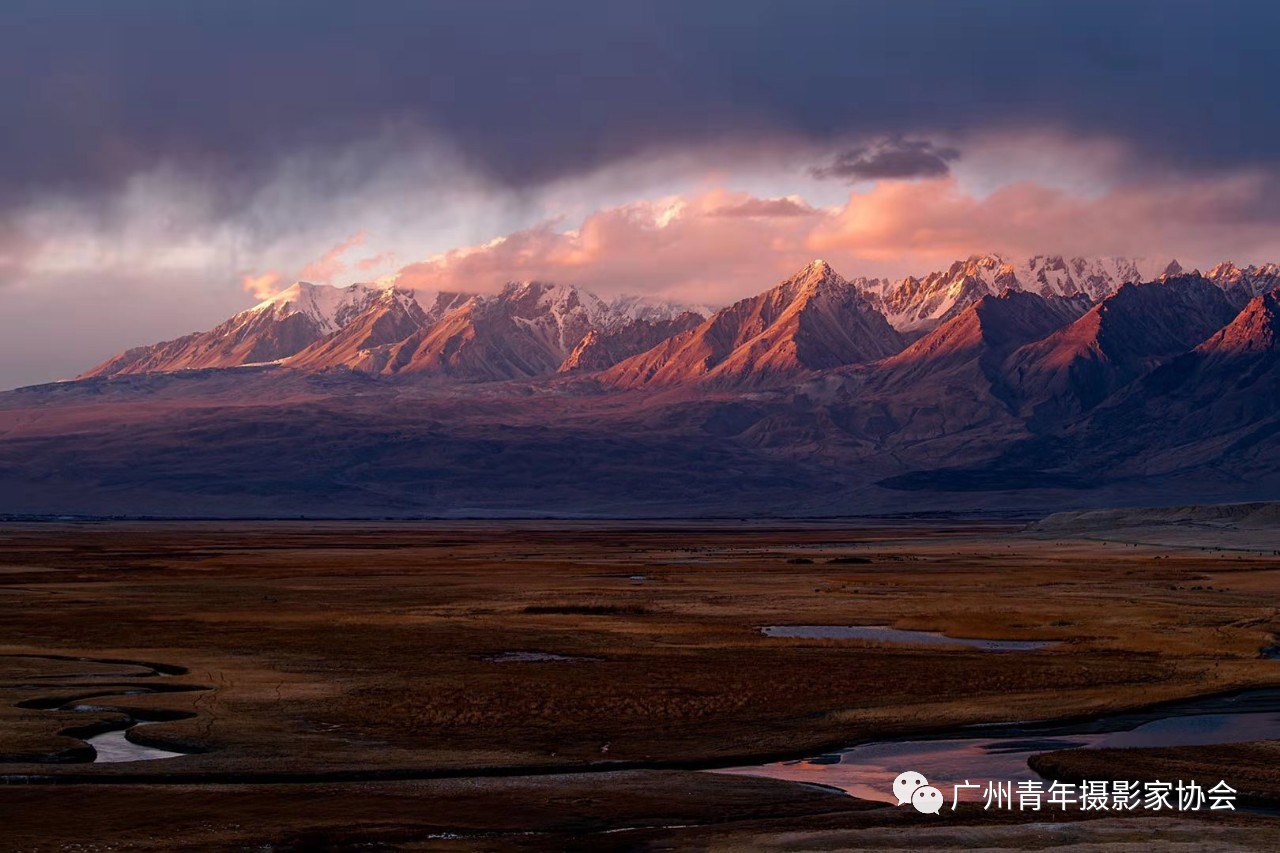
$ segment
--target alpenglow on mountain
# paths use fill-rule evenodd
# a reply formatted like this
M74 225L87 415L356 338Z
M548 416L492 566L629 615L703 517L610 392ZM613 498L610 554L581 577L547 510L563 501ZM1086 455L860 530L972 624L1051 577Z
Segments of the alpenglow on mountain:
M579 287L533 282L508 285L496 295L424 292L361 284L341 288L300 282L206 332L128 350L87 371L81 378L266 364L311 371L344 368L376 375L417 375L488 381L607 370L646 353L646 359L617 369L605 380L621 387L656 386L704 376L712 382L773 376L883 358L957 315L984 297L1009 291L1099 300L1116 292L1125 282L1148 281L1182 271L1176 262L1038 256L1016 264L991 254L953 263L945 270L897 281L860 278L847 280L820 261L770 291L719 311L631 295L605 300ZM1224 262L1206 274L1237 305L1280 284L1280 270L1273 264L1242 269ZM807 277L822 284L810 293L796 283Z
M1276 267L1220 264L1203 275L1166 263L1037 259L1015 266L987 256L962 261L935 275L872 286L817 260L767 290L715 311L632 298L604 300L578 288L541 283L511 284L495 294L417 293L397 288L296 286L210 330L117 356L79 380L0 393L0 495L13 496L0 513L185 515L476 516L499 515L574 516L829 515L935 511L1027 512L1080 506L1272 499L1280 490L1280 297Z
M602 374L602 381L617 388L674 385L695 381L733 385L852 364L876 361L902 349L902 339L879 312L873 308L863 292L839 275L825 261L817 260L771 290L723 309L695 328L675 336L645 352L620 362Z
M345 368L377 374L420 373L471 379L510 379L554 373L591 332L612 337L641 322L674 331L707 313L710 309L632 296L607 301L576 287L535 282L508 285L495 295L416 291L357 283L343 288L299 282L210 330L159 344L131 349L86 372L81 378L274 363L283 367L310 370ZM619 358L632 354L625 343L614 343ZM631 348L651 343L641 334Z

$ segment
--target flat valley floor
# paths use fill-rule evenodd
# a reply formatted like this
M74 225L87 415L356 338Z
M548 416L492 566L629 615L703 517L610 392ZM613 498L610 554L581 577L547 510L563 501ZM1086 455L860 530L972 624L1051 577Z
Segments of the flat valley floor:
M1076 717L1255 687L1280 687L1280 661L1263 655L1280 629L1280 557L1244 542L1159 544L1029 535L1019 525L977 522L648 523L299 523L7 523L0 531L0 779L0 850L442 849L763 850L1040 848L1103 849L1280 849L1280 743L1057 754L1051 764L1062 777L1230 780L1256 809L1247 813L991 813L974 806L932 817L811 786L700 770L814 755L855 742L984 722ZM996 654L977 649L763 636L762 625L881 625L991 639L1057 641L1050 649ZM192 754L152 761L90 763L82 738L122 724L127 716L154 721L129 732L136 743Z

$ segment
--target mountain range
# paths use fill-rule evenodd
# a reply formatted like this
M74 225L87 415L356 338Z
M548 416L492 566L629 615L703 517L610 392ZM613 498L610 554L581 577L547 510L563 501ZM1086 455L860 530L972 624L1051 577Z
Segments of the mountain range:
M343 368L376 374L427 374L475 380L511 379L556 373L573 354L588 333L595 333L597 347L624 356L650 345L652 335L678 332L711 310L628 296L608 302L575 287L534 282L511 284L494 296L454 293L427 293L357 283L343 288L299 282L209 331L127 351L84 373L83 378L273 363L288 369L317 370ZM584 362L579 353L573 364Z
M340 288L299 283L208 331L125 351L72 381L0 394L0 512L26 514L271 516L664 515L838 515L918 511L999 512L1125 504L1270 499L1280 496L1280 373L1276 369L1280 267L1219 264L1201 275L1170 262L1042 257L1019 263L984 255L917 279L847 279L819 260L765 292L717 310L636 297L605 300L577 287L536 282L512 284L493 294L429 293L360 284Z

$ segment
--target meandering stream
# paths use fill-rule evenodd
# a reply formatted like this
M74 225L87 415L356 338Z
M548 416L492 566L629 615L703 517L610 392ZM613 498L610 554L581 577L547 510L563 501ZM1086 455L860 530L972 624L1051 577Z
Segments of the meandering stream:
M9 657L135 667L137 671L126 673L76 673L59 676L34 676L34 681L50 678L77 681L92 680L93 689L76 695L60 694L48 697L38 697L19 702L18 707L42 710L121 715L126 719L120 722L65 729L62 734L80 739L93 750L92 763L118 763L173 758L191 753L161 749L134 742L128 735L138 727L155 723L195 717L191 712L127 709L98 703L86 704L86 700L97 700L133 696L205 690L201 685L105 683L96 679L148 679L187 674L187 669L178 666L133 660L62 655L4 655ZM81 683L39 683L39 689L69 689L88 686Z
M110 731L83 739L95 752L94 763L114 763L173 758L182 756L189 753L169 751L136 743L128 739L128 732L140 726L151 724L147 721L137 721L130 724L125 728Z

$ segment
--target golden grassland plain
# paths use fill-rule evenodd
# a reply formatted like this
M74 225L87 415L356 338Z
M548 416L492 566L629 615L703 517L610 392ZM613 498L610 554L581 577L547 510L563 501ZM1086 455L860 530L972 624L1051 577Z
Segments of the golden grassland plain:
M883 846L891 835L914 849L1010 844L1113 846L1161 836L1173 848L1211 838L1236 846L1280 847L1280 820L1260 815L1060 817L1057 823L967 809L922 828L918 815L783 781L692 772L767 758L800 757L863 739L973 723L1082 715L1249 687L1280 686L1280 662L1259 657L1279 627L1280 559L1267 552L1028 537L1015 526L986 523L605 524L601 523L133 523L10 524L0 527L0 772L13 784L0 787L0 844L19 849L223 849L262 844L290 850L371 842L389 848L806 849ZM1228 764L1256 800L1280 798L1275 744L1056 755L1044 758L1062 776L1184 772L1221 778ZM759 627L773 624L875 624L971 637L1059 641L1051 649L1020 653L762 636ZM178 718L137 729L135 740L194 753L161 761L89 765L75 731L122 719L116 709ZM106 710L46 709L96 691ZM183 667L183 674L151 677L133 661ZM162 684L165 692L118 695L125 690Z

